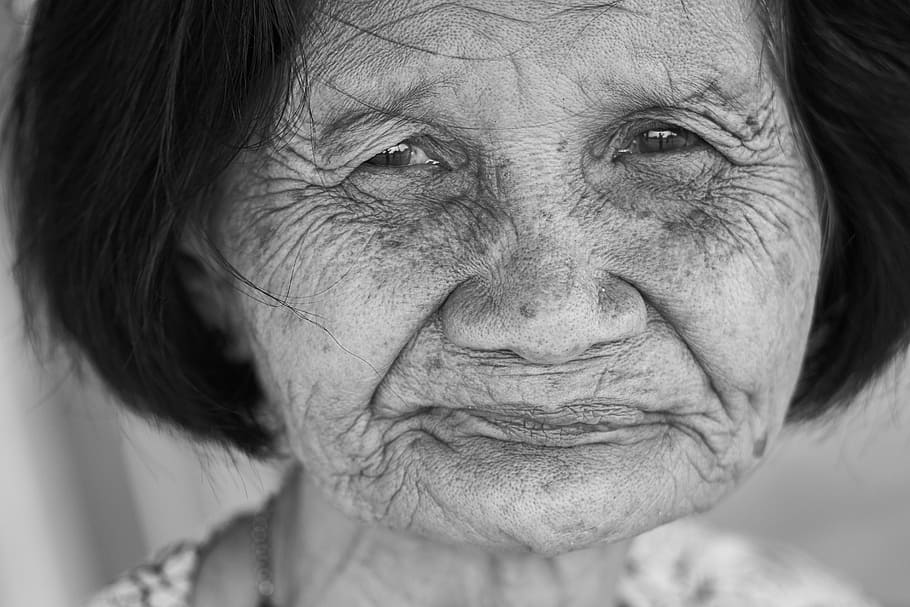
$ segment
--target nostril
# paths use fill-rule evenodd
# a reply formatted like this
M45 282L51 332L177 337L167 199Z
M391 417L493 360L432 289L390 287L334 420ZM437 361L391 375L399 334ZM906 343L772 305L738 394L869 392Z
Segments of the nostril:
M441 327L448 341L461 348L487 352L507 351L531 363L544 365L560 364L582 357L594 347L628 338L646 329L646 307L640 293L630 284L614 276L596 273L597 279L592 281L590 272L580 273L577 266L559 265L559 273L540 266L523 265L498 274L495 280L468 280L458 285L444 302L440 311Z

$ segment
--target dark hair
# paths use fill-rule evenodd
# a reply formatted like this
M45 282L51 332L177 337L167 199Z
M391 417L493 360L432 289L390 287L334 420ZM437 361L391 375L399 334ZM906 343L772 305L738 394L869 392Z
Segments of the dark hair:
M29 311L40 300L54 333L77 346L124 402L135 410L172 423L195 436L235 445L252 454L262 454L271 437L255 418L259 389L252 368L228 361L220 354L219 335L206 327L193 310L177 274L178 241L190 221L204 214L207 189L250 139L265 137L286 104L308 3L293 0L187 0L41 0L37 5L22 57L7 132L15 203L13 218L18 254L17 277Z
M910 4L902 0L853 1L849 0L784 0L780 3L786 46L783 70L791 106L814 164L827 219L825 248L809 348L788 415L788 421L810 420L846 407L856 395L907 347L910 335L910 240L910 76Z
M316 2L299 0L220 0L217 8L203 0L39 0L21 62L7 133L18 254L17 277L29 310L40 300L55 334L78 347L124 402L136 411L173 424L197 437L235 446L251 454L267 454L271 437L255 416L261 393L252 368L229 361L218 346L220 336L207 328L194 311L176 272L179 237L210 200L207 190L248 141L265 139L287 107L288 91L301 68L299 46ZM910 285L902 275L910 266L910 122L905 115L910 94L910 6L903 1L762 0L782 83L816 171L829 228L810 346L789 415L791 421L809 420L846 405L909 341Z

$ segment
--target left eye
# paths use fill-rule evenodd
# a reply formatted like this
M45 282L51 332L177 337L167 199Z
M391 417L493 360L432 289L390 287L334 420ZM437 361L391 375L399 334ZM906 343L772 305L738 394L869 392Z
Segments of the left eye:
M649 129L639 133L633 138L626 148L618 150L617 154L651 154L671 152L702 146L704 142L700 137L688 130L673 126L662 126L658 128Z
M425 165L434 166L440 165L440 161L433 159L422 149L418 146L410 142L403 142L385 149L366 161L366 163L375 166L396 168Z

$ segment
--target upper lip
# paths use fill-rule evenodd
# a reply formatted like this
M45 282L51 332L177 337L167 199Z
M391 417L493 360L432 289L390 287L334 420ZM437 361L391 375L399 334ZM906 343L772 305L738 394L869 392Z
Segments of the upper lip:
M633 406L600 400L583 400L563 403L545 408L530 406L526 403L499 404L494 408L463 408L463 412L493 422L513 425L538 426L556 428L565 428L575 426L614 426L618 427L643 422L645 414L641 409Z

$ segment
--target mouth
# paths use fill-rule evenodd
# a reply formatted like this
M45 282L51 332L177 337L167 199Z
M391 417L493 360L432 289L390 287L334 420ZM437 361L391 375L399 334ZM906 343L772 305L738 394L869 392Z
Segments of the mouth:
M438 431L445 427L447 434L481 437L503 441L550 447L572 447L590 444L621 442L623 435L636 428L654 423L641 410L615 405L592 407L587 402L582 406L567 405L556 412L547 412L528 410L505 406L496 411L484 409L451 409L443 407L430 407L424 414L433 421L432 426Z

